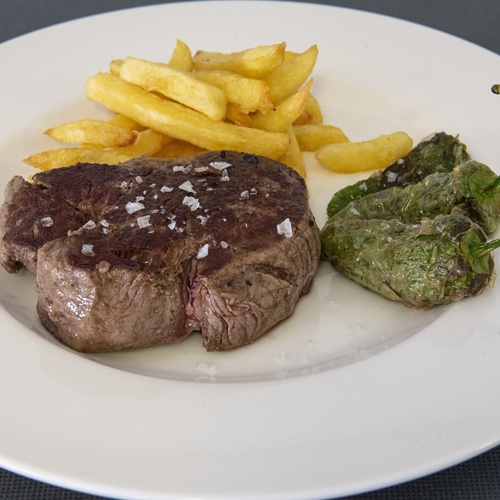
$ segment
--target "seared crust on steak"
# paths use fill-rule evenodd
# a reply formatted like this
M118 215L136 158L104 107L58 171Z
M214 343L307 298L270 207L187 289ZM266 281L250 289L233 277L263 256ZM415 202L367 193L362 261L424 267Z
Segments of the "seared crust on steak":
M23 265L36 275L37 309L42 322L62 342L79 351L111 351L166 343L182 339L194 330L200 331L206 350L227 350L253 341L292 313L300 296L308 291L320 257L319 231L308 205L306 187L302 178L286 166L263 157L228 151L218 151L175 160L139 158L117 166L84 164L38 173L30 183L16 176L7 186L4 203L0 211L0 262L7 271L16 273Z

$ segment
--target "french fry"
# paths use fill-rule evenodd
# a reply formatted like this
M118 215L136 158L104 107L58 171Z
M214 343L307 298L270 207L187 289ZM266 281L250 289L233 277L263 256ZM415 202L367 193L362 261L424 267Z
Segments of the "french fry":
M300 117L294 122L294 125L311 124L323 124L323 117L320 105L317 99L310 93L304 110Z
M246 127L252 127L252 118L249 114L242 111L238 104L228 103L227 111L226 116L226 121L238 125Z
M180 40L177 40L176 45L169 61L168 64L172 68L187 72L192 70L192 56L190 48L186 44Z
M191 156L204 151L203 149L196 146L186 141L175 139L170 141L166 144L157 152L152 156L163 158L179 158L187 156Z
M141 131L145 129L145 128L130 118L122 114L117 114L108 120L110 122L132 130Z
M313 81L311 79L304 87L283 101L271 111L265 114L259 113L255 114L252 118L252 126L261 129L273 132L285 132L302 113L313 85Z
M341 173L350 173L371 170L383 169L409 153L412 148L413 142L411 138L404 132L399 131L380 136L366 141L354 142L345 142L326 145L317 150L315 154L317 160L326 167L334 171Z
M45 170L73 165L82 162L116 164L144 155L151 156L156 153L172 139L150 129L137 133L137 138L134 144L126 147L112 147L101 149L98 145L90 144L81 147L53 149L37 153L25 159L24 162L41 170Z
M229 149L262 155L274 159L281 157L287 151L290 140L288 135L283 133L274 133L251 128L238 126L221 121L217 122L194 110L162 98L108 73L101 73L92 77L87 81L86 90L88 98L105 106L116 113L124 114L141 124L167 136L187 141L204 149L212 150Z
M253 78L248 78L238 74L225 71L209 71L203 70L194 72L194 75L201 80L216 86L224 91L229 103L236 104L243 113L251 113L257 111L266 112L274 107L269 97L269 86L261 80Z
M109 65L109 69L110 73L116 76L120 76L120 70L123 63L123 59L115 59L117 60L112 60Z
M118 148L114 148L115 152L121 155L125 155L129 158L136 158L144 155L151 156L157 152L166 144L173 139L165 135L147 128L141 132L140 132L135 143L127 147Z
M46 130L44 133L52 138L61 142L74 144L83 143L91 143L105 147L120 147L129 146L137 140L138 136L138 132L109 121L89 119L68 122Z
M27 164L41 170L46 170L74 165L78 163L114 164L118 164L129 159L128 155L123 155L114 151L106 151L93 148L76 147L74 148L62 148L43 151L35 154L23 160Z
M262 78L269 85L270 91L270 99L275 104L280 102L298 90L309 77L312 72L318 56L318 49L316 45L313 45L303 53L295 54L278 67L273 72Z
M214 120L221 120L225 118L227 105L227 100L224 91L215 86L200 80L191 73L175 69L166 64L153 62L131 57L126 57L121 65L119 74L122 79L150 91L155 91L175 101L185 105L202 113Z
M348 139L344 132L338 127L326 124L305 124L303 125L294 125L294 131L300 147L301 151L315 151L328 144L344 142L348 142Z
M287 130L287 132L290 138L290 145L288 150L284 156L280 160L280 161L296 171L300 175L305 179L307 177L307 173L302 155L299 144L295 135L294 130L292 125L290 125Z
M283 63L286 46L284 43L265 46L261 46L227 54L216 52L198 51L193 58L193 70L219 70L233 72L251 78L261 78L272 72Z

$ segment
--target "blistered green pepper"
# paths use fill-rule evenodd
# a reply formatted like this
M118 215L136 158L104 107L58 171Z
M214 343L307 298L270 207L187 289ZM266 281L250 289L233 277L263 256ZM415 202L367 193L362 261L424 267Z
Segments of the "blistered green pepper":
M367 288L389 299L402 302L408 307L426 309L436 305L454 302L478 294L494 279L494 264L491 251L500 246L500 239L487 242L483 229L466 216L461 214L439 215L432 219L425 218L415 224L408 224L396 219L386 220L375 219L369 220L340 220L334 217L329 219L321 234L323 253L337 270Z
M497 175L487 166L472 159L455 167L451 172L430 174L418 183L402 187L394 187L368 195L352 202L346 207L332 216L338 220L357 219L391 219L396 218L405 223L417 223L424 217L434 217L439 214L449 214L453 211L459 211L467 215L481 226L488 235L494 232L500 224L500 181Z
M430 139L423 141L416 145L408 155L394 163L384 170L374 173L368 178L340 190L333 196L327 207L327 216L331 217L348 205L351 201L359 199L369 194L377 192L396 186L402 187L419 182L432 173L449 172L456 166L471 158L466 150L466 146L455 137L442 132L433 135Z

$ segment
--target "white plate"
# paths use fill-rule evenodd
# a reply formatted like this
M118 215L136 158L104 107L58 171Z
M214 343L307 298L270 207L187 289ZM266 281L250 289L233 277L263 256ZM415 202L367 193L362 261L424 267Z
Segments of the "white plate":
M500 319L498 312L500 287L485 292L482 296L429 312L411 311L366 292L322 265L311 293L301 301L294 316L253 345L227 353L205 353L196 334L181 344L121 354L82 356L60 346L41 327L36 316L32 277L25 273L13 277L2 271L0 290L0 396L3 408L0 430L0 465L25 475L73 489L120 498L320 498L357 493L412 479L469 458L495 445L500 436ZM12 175L32 173L20 160L34 152L55 145L41 131L66 120L107 114L84 98L84 82L90 75L106 69L110 60L130 55L165 61L178 37L194 49L229 51L285 40L295 52L317 43L321 52L315 70L315 94L322 104L326 121L341 126L352 139L363 139L398 129L407 130L416 141L437 129L460 135L474 157L499 170L498 122L500 101L489 89L500 78L500 57L451 36L402 21L357 11L307 4L244 1L170 4L116 12L62 24L0 45L2 112L0 123L0 185L4 185ZM355 179L323 171L309 156L311 203L321 225L326 204L335 189Z

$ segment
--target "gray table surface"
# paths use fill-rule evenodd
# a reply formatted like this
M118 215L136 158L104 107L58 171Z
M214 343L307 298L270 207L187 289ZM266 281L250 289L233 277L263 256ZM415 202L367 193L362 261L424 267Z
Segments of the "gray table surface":
M500 54L500 3L496 0L440 0L325 0L321 3L375 12L411 21L441 30L469 41ZM372 492L348 497L349 500L418 500L496 500L500 499L500 446L475 458L451 468L411 482ZM1 0L0 5L0 43L7 40L43 27L93 14L143 5L167 3L163 1L131 0L87 0L78 2L69 0ZM17 475L6 470L0 469L0 500L88 500L102 498L82 493L63 489Z

